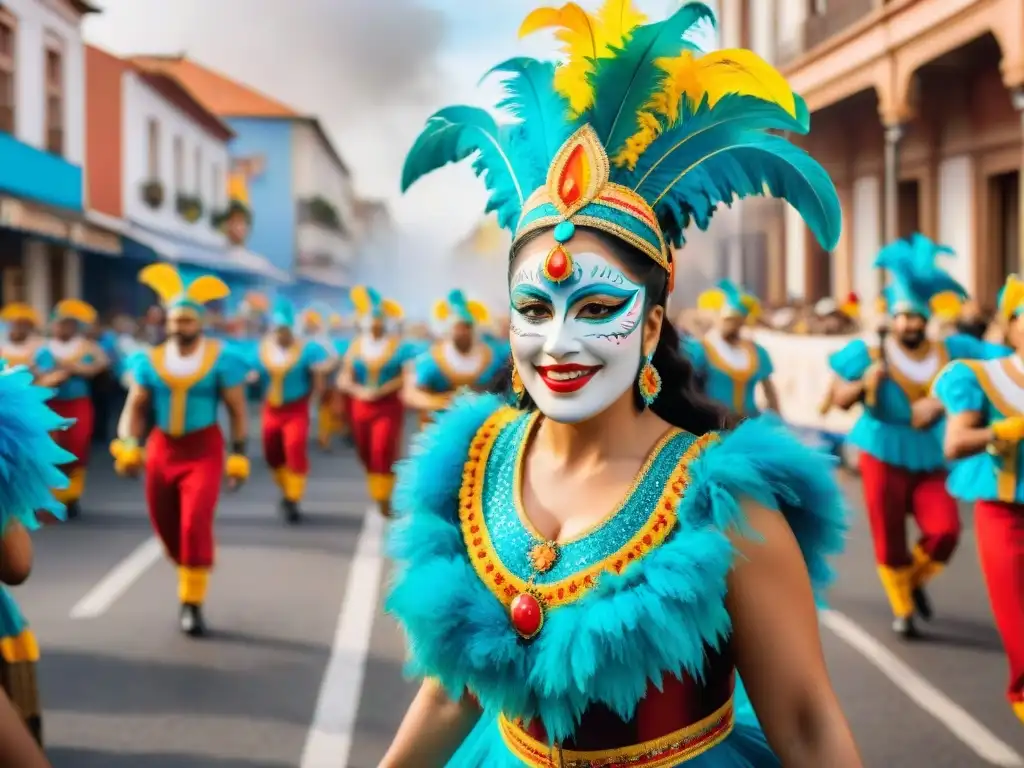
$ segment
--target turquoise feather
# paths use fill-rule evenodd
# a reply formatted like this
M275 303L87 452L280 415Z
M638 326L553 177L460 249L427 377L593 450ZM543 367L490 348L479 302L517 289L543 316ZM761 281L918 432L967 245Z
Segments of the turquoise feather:
M951 247L935 243L920 233L895 241L883 247L874 261L875 268L887 270L892 280L882 293L888 307L892 308L902 301L907 301L918 305L923 313L927 313L928 304L933 296L950 291L962 299L969 295L965 287L936 262L939 256L956 254Z
M286 298L278 296L274 301L271 317L272 323L275 327L284 327L291 328L295 326L295 311L293 303Z
M678 56L685 51L699 52L698 47L683 36L703 19L714 24L714 14L705 4L696 2L683 5L667 20L637 27L621 49L613 49L614 57L598 59L590 78L595 94L594 106L583 116L583 121L591 124L611 157L614 157L639 127L638 116L649 102L653 94L660 89L666 73L655 64L658 59Z
M746 314L747 309L743 302L744 297L748 294L732 281L727 279L718 280L716 287L724 294L727 304L734 309Z

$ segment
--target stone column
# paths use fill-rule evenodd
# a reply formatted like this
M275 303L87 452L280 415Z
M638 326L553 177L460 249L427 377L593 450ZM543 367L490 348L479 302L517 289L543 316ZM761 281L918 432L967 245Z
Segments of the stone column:
M883 240L885 245L899 238L899 146L904 134L903 123L890 123L885 125L884 171L883 180ZM879 292L885 287L885 271L879 270Z
M1011 90L1011 97L1013 105L1020 115L1022 133L1024 133L1024 86L1017 86ZM1020 221L1024 223L1024 154L1022 154L1020 171L1018 177L1019 191L1018 195L1019 201ZM1018 245L1019 251L1017 269L1018 273L1024 273L1024 226L1018 237ZM979 253L976 258L980 257Z

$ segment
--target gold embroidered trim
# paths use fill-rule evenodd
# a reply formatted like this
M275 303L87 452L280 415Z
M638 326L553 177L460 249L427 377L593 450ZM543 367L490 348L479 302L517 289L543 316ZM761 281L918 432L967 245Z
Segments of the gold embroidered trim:
M162 344L152 350L150 357L153 367L170 392L170 398L168 418L168 435L175 437L183 435L185 431L188 391L212 371L220 355L221 345L217 340L207 339L205 343L202 362L194 373L183 376L177 376L171 373L166 365L167 344Z
M996 464L996 491L999 501L1010 503L1015 501L1019 475L1018 456L1019 442L1009 442L992 446L988 449ZM1008 401L992 382L982 361L959 361L971 370L984 394L1000 413L1007 417L1024 415ZM1007 363L1012 368L1012 362L1005 360L1000 363L1008 373Z
M266 399L268 404L275 407L282 405L284 397L284 380L288 373L293 369L300 359L303 349L303 344L297 341L292 344L284 360L279 365L273 362L270 353L270 344L276 343L266 338L260 346L260 355L261 361L268 374L269 384Z
M488 345L482 342L478 342L478 346L482 351L480 364L476 370L468 373L459 373L452 368L444 355L444 341L435 345L430 352L435 363L451 385L453 391L465 386L472 387L480 384L480 378L493 362L494 350Z
M696 439L687 450L665 484L661 497L641 529L617 552L572 576L547 584L530 584L514 574L502 563L495 549L484 521L483 506L484 477L489 457L498 436L505 427L521 415L520 411L504 407L491 416L478 431L471 443L459 495L459 517L468 556L478 576L492 593L508 608L519 593L530 592L540 600L545 608L573 603L594 587L601 573L621 574L630 563L641 558L664 542L677 523L676 508L690 480L689 465L710 444L718 439L717 433L709 433Z
M739 343L748 353L748 365L746 369L735 368L730 365L715 346L709 340L705 339L703 345L710 364L715 368L728 376L733 383L733 406L736 413L742 414L745 410L746 388L752 378L756 375L758 368L758 358L756 346L748 340L743 340Z
M352 360L358 359L362 362L366 370L366 381L363 385L369 388L380 388L380 374L383 369L394 357L399 347L400 343L397 337L392 336L389 340L388 345L380 357L373 361L369 360L362 355L362 339L355 339L348 353Z

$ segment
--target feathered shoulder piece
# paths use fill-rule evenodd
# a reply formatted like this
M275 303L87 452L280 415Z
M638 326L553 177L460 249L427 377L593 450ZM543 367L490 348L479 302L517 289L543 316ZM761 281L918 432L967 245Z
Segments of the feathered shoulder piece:
M59 416L47 406L46 402L53 394L52 390L34 386L31 371L25 368L6 368L0 362L0 533L11 520L17 520L31 530L39 527L37 512L41 510L61 515L64 507L54 497L52 490L66 488L68 480L58 466L74 460L74 456L58 446L51 437L52 432L68 428L73 421Z
M516 57L491 70L505 79L506 97L498 106L512 118L500 123L487 110L465 106L447 107L434 114L408 154L403 173L402 190L443 165L474 157L473 167L491 192L487 210L497 212L499 224L512 232L515 241L539 229L553 229L556 242L544 274L555 281L572 275L571 256L565 246L578 226L593 227L624 240L673 273L669 245L681 246L688 226L707 227L714 209L739 197L767 194L785 199L799 211L824 247L830 251L838 240L841 218L838 196L824 168L778 133L805 134L810 126L807 108L776 70L748 50L702 52L691 40L697 26L715 23L711 10L703 3L687 2L664 21L649 23L625 0L606 0L598 14L590 15L574 3L531 12L520 29L520 35L554 27L567 59L560 64Z
M908 312L930 316L934 311L944 314L951 300L961 300L967 296L967 290L938 263L939 256L955 256L955 251L948 246L937 244L922 234L916 233L910 237L897 240L884 246L877 255L874 266L887 271L891 280L882 293L886 308L892 314Z

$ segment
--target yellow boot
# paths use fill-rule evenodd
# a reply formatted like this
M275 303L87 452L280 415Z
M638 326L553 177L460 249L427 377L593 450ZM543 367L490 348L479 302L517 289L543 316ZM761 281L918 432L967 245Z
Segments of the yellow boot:
M1012 709L1014 713L1021 722L1024 723L1024 701L1012 703Z
M281 505L281 509L286 521L290 523L295 523L299 521L301 514L299 504L303 497L306 484L306 476L289 470L285 468L282 472L282 489L283 497Z
M912 581L914 573L913 566L897 568L879 565L878 570L879 576L894 615L893 630L904 638L916 637L917 632L913 622L914 606Z
M84 468L79 467L71 470L68 474L68 486L63 489L53 489L53 494L56 500L65 506L67 519L73 519L79 516L80 510L80 500L84 492L86 472Z
M206 627L202 612L202 608L208 588L209 578L209 569L183 566L178 568L179 584L179 600L181 604L179 619L179 625L182 632L189 636L198 637L206 634Z
M944 569L944 564L931 559L919 544L914 547L911 581L912 599L916 610L925 621L930 621L933 615L933 611L930 600L924 588L928 583Z
M395 481L395 476L390 473L369 473L367 478L369 494L372 500L376 502L381 513L385 517L390 517L391 511L391 498Z

